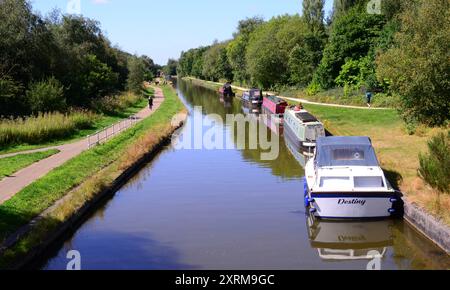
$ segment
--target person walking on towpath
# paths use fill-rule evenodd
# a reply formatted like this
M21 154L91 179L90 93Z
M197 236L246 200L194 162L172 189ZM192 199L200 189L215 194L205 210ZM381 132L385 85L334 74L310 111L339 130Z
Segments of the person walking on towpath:
M368 91L366 93L367 105L370 109L371 105L371 104L373 96L372 92Z
M153 106L154 100L152 96L151 95L148 99L149 105L149 109L152 110L153 108Z

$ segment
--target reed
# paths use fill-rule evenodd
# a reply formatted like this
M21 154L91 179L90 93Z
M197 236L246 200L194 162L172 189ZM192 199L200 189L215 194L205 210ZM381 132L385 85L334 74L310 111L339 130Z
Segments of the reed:
M17 144L38 144L56 139L66 138L72 135L78 130L87 129L93 126L95 122L99 119L99 116L91 112L85 111L73 111L67 114L57 113L41 113L35 116L25 118L9 119L4 119L0 120L0 147L6 147Z

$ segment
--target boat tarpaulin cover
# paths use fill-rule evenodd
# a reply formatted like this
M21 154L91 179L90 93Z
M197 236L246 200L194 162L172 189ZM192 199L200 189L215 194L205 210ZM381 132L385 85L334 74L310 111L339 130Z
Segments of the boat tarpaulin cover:
M326 137L317 139L317 161L319 167L340 166L365 166L378 167L379 163L376 154L369 138L367 137Z

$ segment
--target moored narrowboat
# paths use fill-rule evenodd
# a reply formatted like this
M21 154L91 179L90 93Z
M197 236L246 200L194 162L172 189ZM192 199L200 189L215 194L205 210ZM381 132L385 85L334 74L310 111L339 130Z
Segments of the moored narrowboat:
M242 97L242 101L245 103L256 105L262 105L263 101L263 97L262 90L258 89L251 89L249 90L244 92Z
M280 123L283 123L282 122L286 108L288 107L288 103L284 100L276 96L269 95L263 98L263 103L262 107L263 113L265 113L271 115L276 118L280 118Z
M323 124L307 111L303 109L296 107L290 107L285 110L284 117L284 133L294 142L297 147L301 147L306 148L306 152L310 155L312 155L314 150L313 150L316 145L316 140L321 137L325 137L326 133Z
M224 97L235 97L235 93L233 92L232 87L230 83L226 83L220 88L219 89L219 94Z

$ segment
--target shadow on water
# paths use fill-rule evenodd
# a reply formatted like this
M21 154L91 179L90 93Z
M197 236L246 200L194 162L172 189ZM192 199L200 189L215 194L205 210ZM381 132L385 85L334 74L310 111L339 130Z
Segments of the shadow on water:
M78 239L78 244L72 244L70 241L65 243L60 250L53 255L51 260L40 268L47 270L65 270L67 265L66 253L76 248L81 253L81 265L83 270L188 270L198 268L198 266L191 265L180 262L180 253L174 248L163 244L152 238L148 232L137 232L133 233L123 232L106 231L98 230L94 236L87 236L82 239ZM109 241L106 243L100 243L97 241Z

